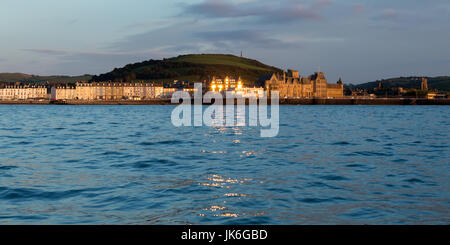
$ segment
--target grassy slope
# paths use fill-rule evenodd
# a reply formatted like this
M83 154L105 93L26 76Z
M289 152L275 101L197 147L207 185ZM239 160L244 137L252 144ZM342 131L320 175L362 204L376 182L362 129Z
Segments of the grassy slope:
M48 81L51 82L72 83L78 81L86 81L90 80L92 76L88 75L78 76L41 76L31 75L19 73L0 73L0 82L19 82L40 83L44 83Z
M186 62L198 64L217 65L223 65L236 66L241 68L265 71L273 71L274 67L268 66L258 61L245 58L239 57L233 55L217 54L202 54L198 55L184 55L169 59L170 61L181 62Z

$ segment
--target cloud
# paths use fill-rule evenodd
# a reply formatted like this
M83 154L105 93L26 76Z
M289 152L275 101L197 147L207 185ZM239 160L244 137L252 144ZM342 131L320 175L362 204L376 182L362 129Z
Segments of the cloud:
M238 47L247 46L269 48L274 48L282 46L291 46L295 44L291 43L288 43L276 38L268 37L263 31L249 30L230 30L228 31L211 31L201 32L195 33L195 36L204 40L214 43L219 47L225 45L228 47Z
M383 9L381 12L380 17L384 19L388 19L395 20L399 18L399 14L398 11L395 10L391 8L387 8L389 9Z
M370 18L378 27L387 28L394 30L405 29L415 29L422 28L430 30L432 27L433 29L432 23L438 21L439 15L433 12L436 10L429 9L425 9L422 11L415 9L408 9L404 8L400 9L388 8L383 8L385 9L376 10L374 16L373 14Z
M354 16L360 15L364 13L365 9L364 5L357 3L359 4L354 4L352 7L352 12Z
M41 62L51 59L51 64L46 65L50 67L48 72L58 74L60 70L72 75L89 73L92 74L104 73L115 67L120 67L127 64L137 62L160 56L156 51L148 50L129 52L98 51L87 51L65 50L38 48L30 48L28 49L22 49L22 51L31 52L47 56L45 57L41 57Z
M63 50L52 49L38 48L31 48L27 49L22 49L22 51L32 52L41 54L52 55L65 55L69 53L69 51Z
M183 14L210 18L255 18L263 22L289 22L298 20L313 19L322 19L321 10L326 7L332 5L332 1L328 0L301 1L299 0L283 0L279 1L248 2L234 3L222 0L205 0L204 2L193 4L184 4L184 9Z
M290 48L302 48L304 43L321 42L327 39L298 37L286 23L298 24L295 21L304 20L315 20L322 19L322 11L334 3L329 0L282 0L278 2L266 0L236 0L232 1L218 0L206 0L196 4L180 4L182 13L175 18L143 20L139 22L130 23L119 30L123 35L122 39L110 41L106 46L93 50L80 50L41 48L29 48L20 50L36 54L40 57L41 65L48 67L48 72L64 71L71 74L80 74L89 73L94 74L103 73L126 64L151 59L157 59L190 53L237 53L241 50L246 50L247 53L258 53L262 50L286 50ZM270 23L277 28L268 29L266 25Z
M55 49L37 48L30 48L28 49L22 49L22 51L34 52L37 53L51 55L55 55L59 56L60 55L84 55L103 56L121 56L142 54L142 51L138 52L120 52L100 51L86 51L66 50Z

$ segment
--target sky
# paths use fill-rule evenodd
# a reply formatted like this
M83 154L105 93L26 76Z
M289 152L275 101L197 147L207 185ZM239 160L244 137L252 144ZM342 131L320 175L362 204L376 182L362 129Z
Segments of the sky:
M18 72L40 75L74 75L107 73L116 67L145 60L167 58L189 53L226 53L240 55L241 50L245 57L285 69L295 69L305 76L319 70L324 72L330 82L342 77L345 83L360 83L398 76L429 76L450 75L450 1L446 0L284 0L125 0L0 0L0 72Z

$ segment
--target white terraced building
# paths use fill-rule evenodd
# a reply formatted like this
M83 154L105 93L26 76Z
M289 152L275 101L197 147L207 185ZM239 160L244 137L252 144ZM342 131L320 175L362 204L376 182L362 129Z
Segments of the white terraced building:
M51 92L51 99L54 100L120 100L124 99L129 100L137 100L152 99L162 97L164 92L163 87L153 86L153 84L147 83L125 83L103 82L92 82L94 83L78 82L75 87L65 86L52 87Z
M0 100L19 100L40 99L47 99L48 97L47 92L47 88L44 86L33 86L21 85L19 86L7 86L3 88L0 88Z

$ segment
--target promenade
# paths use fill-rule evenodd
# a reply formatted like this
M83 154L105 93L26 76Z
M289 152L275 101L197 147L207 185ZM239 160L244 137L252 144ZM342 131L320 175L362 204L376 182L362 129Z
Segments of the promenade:
M427 99L405 98L391 98L387 99L383 98L368 99L356 98L330 99L323 99L318 98L314 99L279 99L279 105L450 105L450 99ZM138 101L130 100L106 100L102 101L98 100L71 100L61 101L39 100L0 100L0 105L47 105L51 104L60 105L173 105L170 99L153 99L151 100L142 100ZM267 100L268 104L270 104L270 100ZM207 105L212 103L203 103ZM246 100L246 104L248 104L248 100ZM223 103L224 104L226 103L225 99Z

